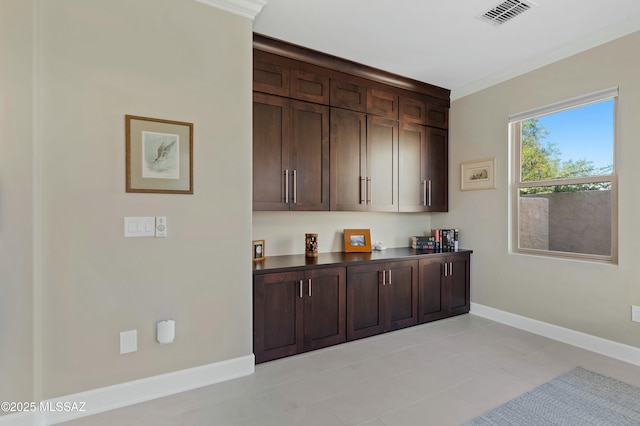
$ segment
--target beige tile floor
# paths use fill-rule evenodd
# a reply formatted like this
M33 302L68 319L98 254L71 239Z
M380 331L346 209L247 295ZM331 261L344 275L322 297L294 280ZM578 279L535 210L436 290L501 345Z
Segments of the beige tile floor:
M632 365L472 315L465 315L393 332L259 365L253 375L91 416L64 423L68 426L126 426L130 425L159 426L294 426L369 426L458 425L578 366L640 386L640 367Z

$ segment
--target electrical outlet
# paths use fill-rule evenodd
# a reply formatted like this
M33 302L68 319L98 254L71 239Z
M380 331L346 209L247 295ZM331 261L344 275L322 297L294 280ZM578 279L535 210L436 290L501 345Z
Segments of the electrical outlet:
M640 322L640 306L632 305L632 321L636 322Z

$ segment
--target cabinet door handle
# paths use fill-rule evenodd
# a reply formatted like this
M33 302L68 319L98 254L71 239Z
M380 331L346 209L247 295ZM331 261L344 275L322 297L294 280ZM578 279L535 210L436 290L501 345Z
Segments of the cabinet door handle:
M367 186L366 184L367 190L367 204L371 204L372 200L371 193L372 195L372 181L371 177L367 177Z
M383 286L386 285L386 270L383 270L382 273L382 282Z
M452 275L453 273L452 266L452 262L449 262L449 275Z
M293 194L292 201L295 205L297 202L297 171L295 168L293 171Z
M391 268L388 273L388 284L390 285L392 284L391 279Z
M444 276L447 277L448 275L448 265L446 262L444 265Z
M308 279L308 296L311 297L312 295L312 279Z
M431 202L432 186L432 181L430 180L428 180L428 206L431 206Z
M285 173L284 181L285 179L285 200L284 202L288 204L289 202L289 171L290 170L286 169L284 175Z
M427 206L427 182L426 180L422 180L423 194L423 205L426 206Z
M365 182L365 178L361 177L360 178L360 204L365 204L366 202L366 186L364 186Z

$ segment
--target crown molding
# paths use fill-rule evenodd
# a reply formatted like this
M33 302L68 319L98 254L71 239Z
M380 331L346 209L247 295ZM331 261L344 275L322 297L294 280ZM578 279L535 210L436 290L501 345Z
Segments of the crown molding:
M196 1L211 6L254 20L257 15L261 12L262 8L266 5L266 1L262 0L194 0Z

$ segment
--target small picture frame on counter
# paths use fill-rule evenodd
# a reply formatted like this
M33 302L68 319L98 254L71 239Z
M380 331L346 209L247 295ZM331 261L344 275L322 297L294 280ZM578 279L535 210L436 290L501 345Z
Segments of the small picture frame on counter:
M344 229L344 238L345 252L371 252L372 250L371 244L370 229Z
M253 240L252 243L252 259L254 262L259 261L265 260L266 259L265 248L265 240Z

